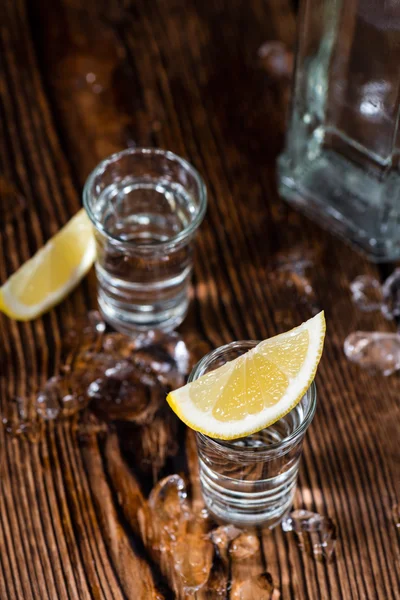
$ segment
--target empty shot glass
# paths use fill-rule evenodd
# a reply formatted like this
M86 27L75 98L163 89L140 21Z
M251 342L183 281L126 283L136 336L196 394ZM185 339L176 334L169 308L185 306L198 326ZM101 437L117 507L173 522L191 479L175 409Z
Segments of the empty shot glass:
M228 522L243 526L263 525L272 528L282 521L291 509L295 492L304 435L313 418L316 407L316 388L314 382L297 406L273 425L247 437L228 441L214 439L196 432L201 487L207 508L217 521ZM194 368L189 378L190 382L234 359L257 345L257 341L237 341L221 347L205 356Z
M205 216L207 200L206 187L200 175L187 161L168 151L151 148L131 148L112 155L99 164L89 176L84 188L83 197L84 206L94 226L97 252L96 269L98 284L98 300L100 309L105 319L118 330L127 334L154 329L169 331L178 326L184 319L188 309L194 239L199 226Z

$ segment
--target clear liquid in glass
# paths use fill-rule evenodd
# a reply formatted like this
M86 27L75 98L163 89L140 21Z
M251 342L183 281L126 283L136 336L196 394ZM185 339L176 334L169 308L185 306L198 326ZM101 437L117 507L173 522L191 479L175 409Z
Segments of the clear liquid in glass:
M96 270L99 289L99 305L108 322L115 323L118 330L124 330L123 323L127 322L127 333L131 331L132 320L137 329L172 329L182 321L188 309L188 295L192 266L192 248L187 239L184 243L174 240L190 223L198 208L192 198L181 184L148 177L127 177L108 186L103 190L96 203L94 214L106 234L96 228L97 256Z
M229 444L235 446L230 452L224 444L222 452L204 436L198 435L197 439L200 467L200 480L207 508L216 519L244 526L262 525L274 528L289 512L293 503L302 448L303 434L291 441L274 448L274 444L280 444L303 423L309 404L306 396L299 405L276 423L262 431L242 439L232 440ZM254 453L241 453L240 450L254 448ZM268 458L261 454L264 450L268 452Z

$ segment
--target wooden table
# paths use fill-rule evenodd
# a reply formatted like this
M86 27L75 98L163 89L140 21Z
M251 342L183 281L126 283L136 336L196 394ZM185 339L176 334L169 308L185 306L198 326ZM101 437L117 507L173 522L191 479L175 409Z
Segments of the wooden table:
M288 89L287 72L259 60L258 49L265 41L280 40L290 49L294 46L295 18L289 0L35 0L3 0L0 10L0 242L0 277L3 282L80 208L82 186L90 170L108 154L133 144L168 148L190 160L204 176L209 190L209 209L199 237L190 314L179 331L199 354L234 339L265 338L290 328L324 307L328 324L326 347L318 375L318 410L306 440L296 506L332 517L338 525L337 559L327 565L301 552L294 537L279 530L258 533L259 549L245 565L246 577L268 571L282 599L387 599L400 597L399 526L393 507L399 500L399 377L374 376L347 362L342 350L345 337L353 330L395 330L379 313L361 313L350 301L349 284L357 274L387 275L285 205L276 193L275 159L282 146ZM77 418L50 421L36 437L17 427L12 436L3 427L0 432L0 600L101 598L138 600L176 597L166 570L143 543L135 509L149 491L148 479L140 479L134 455L124 452L123 428L108 429L96 420L82 443ZM29 398L60 368L63 339L70 319L97 305L93 272L72 295L43 318L21 325L1 316L0 390L3 419L18 409L15 397ZM208 585L197 598L238 598L237 581L245 575L230 558L218 574L220 595ZM181 434L178 456L168 462L160 476L174 471L185 474L199 503L195 464ZM305 258L312 264L303 274L295 272L298 258ZM248 598L262 600L267 592L251 592Z

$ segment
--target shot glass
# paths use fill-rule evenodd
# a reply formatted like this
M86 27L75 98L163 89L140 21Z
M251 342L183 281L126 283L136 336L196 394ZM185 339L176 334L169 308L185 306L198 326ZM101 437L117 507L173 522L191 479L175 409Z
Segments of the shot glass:
M217 521L228 522L243 526L263 525L272 528L282 521L290 511L295 493L304 435L313 418L316 407L316 388L313 382L300 402L294 409L273 425L247 437L229 441L214 439L196 432L201 487L207 508ZM253 341L237 341L221 347L205 356L195 367L188 380L194 381L206 373L217 368L254 347L259 342Z
M98 300L100 309L106 321L119 331L127 334L154 329L169 331L178 326L186 316L189 300L189 289L192 271L194 238L205 214L207 201L206 187L200 175L187 161L168 151L150 148L133 148L111 155L97 166L88 178L84 188L83 199L84 206L93 224L97 250L96 270L98 285Z

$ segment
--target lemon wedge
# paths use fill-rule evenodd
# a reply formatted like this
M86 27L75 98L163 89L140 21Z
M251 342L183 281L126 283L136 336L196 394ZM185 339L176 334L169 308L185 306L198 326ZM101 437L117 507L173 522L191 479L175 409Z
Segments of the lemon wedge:
M42 314L61 301L77 284L92 266L96 254L94 237L91 223L83 208L29 260L20 267L4 284L0 289L0 310L13 319L25 321L33 319Z
M322 353L326 327L324 313L320 312L316 316L292 330L261 342L246 353L216 369L207 373L196 380L169 394L167 400L171 408L183 422L193 429L213 438L229 440L249 435L275 423L298 404L313 381Z

